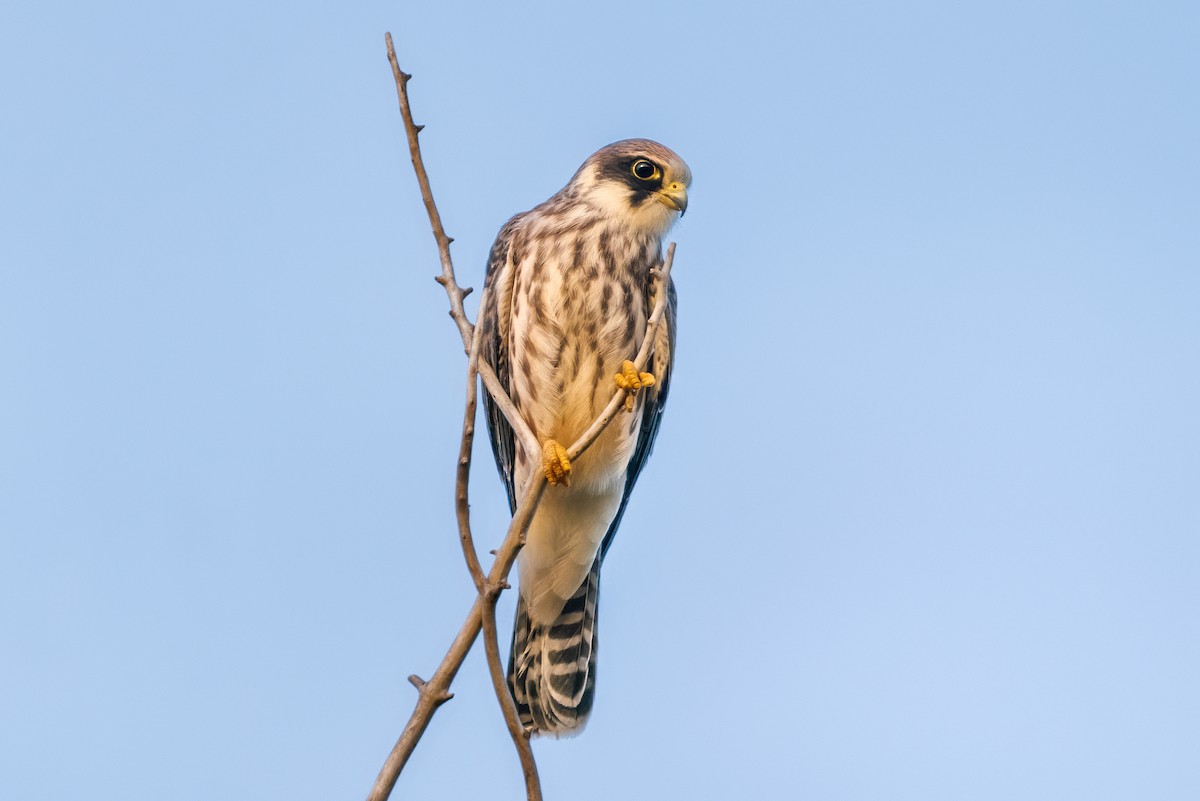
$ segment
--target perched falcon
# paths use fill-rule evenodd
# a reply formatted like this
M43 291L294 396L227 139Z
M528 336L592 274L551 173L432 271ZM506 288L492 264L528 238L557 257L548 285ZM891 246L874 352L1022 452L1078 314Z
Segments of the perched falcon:
M486 307L481 311L482 355L495 370L525 422L543 445L541 453L527 453L490 397L485 400L489 432L497 464L513 510L529 478L541 470L550 479L518 559L519 593L508 679L523 723L538 733L562 736L581 731L593 702L597 646L596 623L600 570L634 485L651 451L669 389L675 329L675 289L670 285L665 322L656 336L648 373L636 373L631 362L641 344L654 300L651 270L661 265L663 237L685 210L691 177L687 164L671 150L651 140L633 139L611 144L589 157L562 190L530 211L514 216L500 231L488 259ZM580 458L569 464L564 452L604 409L618 387L630 390L633 401Z

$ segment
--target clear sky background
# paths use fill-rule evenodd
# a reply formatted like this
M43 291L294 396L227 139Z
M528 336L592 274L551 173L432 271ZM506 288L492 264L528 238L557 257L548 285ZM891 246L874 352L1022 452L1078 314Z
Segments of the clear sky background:
M433 671L472 602L451 512L466 363L435 274L438 262L405 148L382 33L393 31L423 134L428 166L464 284L480 287L486 250L502 222L555 192L590 152L615 139L647 135L677 150L696 175L688 215L675 232L680 310L678 365L663 431L604 571L597 711L582 738L536 743L547 799L1087 800L1200 798L1200 6L1192 2L642 3L83 3L48 0L0 9L0 797L7 799L358 799L365 795L415 701L405 675ZM398 785L395 798L521 798L520 772L477 648ZM499 543L507 509L483 443L472 488L481 551Z

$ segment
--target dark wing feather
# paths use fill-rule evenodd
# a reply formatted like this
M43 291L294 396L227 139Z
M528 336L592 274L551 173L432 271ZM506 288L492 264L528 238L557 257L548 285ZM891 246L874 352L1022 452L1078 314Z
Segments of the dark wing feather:
M506 269L514 228L523 215L516 215L501 229L490 252L485 281L487 292L486 306L481 310L479 324L485 326L482 336L480 357L492 366L502 387L511 392L508 338L510 328L511 290ZM489 393L483 389L484 406L489 436L498 471L505 484L511 511L515 512L517 503L515 487L515 447L514 432L499 407L493 402Z
M602 543L600 554L602 560L611 545L637 480L651 453L659 428L669 391L675 350L677 297L673 279L668 284L668 298L664 318L667 340L664 354L660 343L651 356L651 367L656 379L656 385L649 390L652 394L647 398L636 445L628 466L626 481L620 505ZM653 302L648 298L648 307Z

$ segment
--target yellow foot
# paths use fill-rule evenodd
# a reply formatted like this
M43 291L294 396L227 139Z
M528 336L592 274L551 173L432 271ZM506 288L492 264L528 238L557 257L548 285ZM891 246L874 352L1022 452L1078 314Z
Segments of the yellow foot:
M560 443L552 439L547 439L543 446L542 464L543 470L550 484L555 485L561 483L566 486L570 486L570 475L571 467L566 450Z
M655 377L650 373L637 371L633 361L625 360L622 365L621 372L615 375L615 381L618 387L627 391L625 402L626 412L633 412L635 395L640 388L652 386L656 383Z

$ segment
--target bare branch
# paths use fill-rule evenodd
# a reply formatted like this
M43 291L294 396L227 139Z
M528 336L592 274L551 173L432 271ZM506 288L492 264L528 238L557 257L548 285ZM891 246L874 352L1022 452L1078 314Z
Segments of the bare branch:
M485 578L476 551L471 531L468 488L474 436L478 389L477 370L480 360L480 350L483 327L475 325L469 354L466 397L462 437L456 471L455 507L460 538L465 560L478 594L485 591ZM486 286L480 300L486 303L488 291Z
M528 801L543 801L539 777L528 734L520 722L514 700L508 688L500 653L496 620L496 606L500 592L510 587L503 579L495 583L487 582L483 575L476 553L470 526L468 491L478 384L477 369L480 363L480 347L483 325L475 325L468 367L468 380L462 439L456 477L456 508L461 542L469 570L483 604L480 611L480 621L483 634L485 651L496 695L519 758L526 787ZM488 290L485 286L480 308L486 303ZM519 418L514 409L513 416Z
M509 586L505 583L485 588L484 596L485 600L481 614L481 620L485 651L494 689L513 743L517 750L527 790L527 801L541 801L542 797L537 767L533 756L529 733L521 723L514 699L508 685L499 648L497 626L495 617L497 600L501 591Z
M434 279L444 287L450 302L450 313L460 331L465 352L469 353L474 327L466 315L463 300L473 291L471 287L461 288L457 284L449 247L454 240L445 233L432 193L420 148L418 134L425 127L414 124L406 86L412 76L400 70L390 31L385 36L389 61L391 65L413 166L437 245L443 272ZM485 362L479 362L478 371L490 393L514 430L530 453L538 452L540 445L523 419L517 412L491 366Z
M439 213L434 201L420 149L418 134L425 127L414 124L407 92L407 84L412 76L400 71L390 31L385 36L389 61L392 67L401 111L413 166L440 255L442 274L435 279L444 287L450 302L451 314L460 331L465 352L469 352L473 326L466 316L463 300L471 290L460 288L456 282L449 247L453 239L445 234Z
M451 306L451 316L455 321L469 356L467 396L461 446L456 472L456 513L464 556L477 590L476 601L442 664L427 683L414 674L408 678L419 694L415 710L380 772L369 797L373 801L388 799L399 775L437 708L451 698L448 688L486 619L490 635L485 638L498 663L499 648L495 628L495 605L499 591L509 586L505 579L524 540L531 519L544 489L544 483L526 494L523 504L518 508L492 568L492 575L485 579L477 557L470 528L468 487L477 394L476 375L480 373L485 385L525 445L537 442L489 365L479 359L482 332L468 320L462 300L473 290L457 286L449 246L453 239L446 235L431 191L420 150L418 136L423 127L414 123L407 94L407 83L412 77L400 70L390 32L385 38L413 165L442 262L442 274L435 278L445 289ZM530 801L540 801L542 795L528 738L522 734L516 741ZM497 692L513 704L501 671ZM480 304L486 301L486 288Z
M481 613L485 602L483 594L479 594L442 662L429 680L420 686L417 704L399 739L384 764L367 801L386 801L401 771L439 706L451 697L448 689L481 629ZM547 485L543 475L531 487L518 507L488 577L488 582L498 586L506 578L524 541L535 510Z
M500 384L499 380L491 366L486 360L481 359L478 364L478 370L486 389L502 412L517 436L519 437L527 453L536 454L541 452L541 445L524 419L516 409L505 388Z

